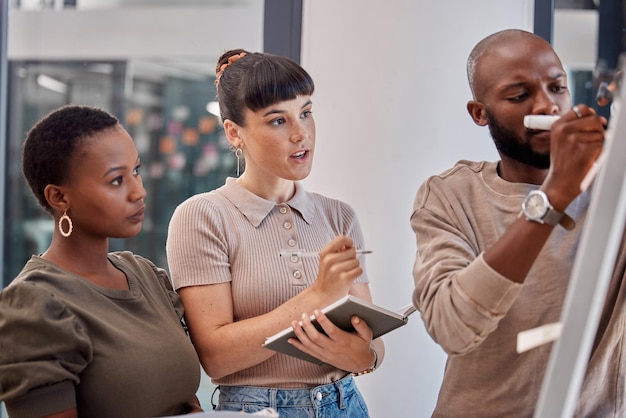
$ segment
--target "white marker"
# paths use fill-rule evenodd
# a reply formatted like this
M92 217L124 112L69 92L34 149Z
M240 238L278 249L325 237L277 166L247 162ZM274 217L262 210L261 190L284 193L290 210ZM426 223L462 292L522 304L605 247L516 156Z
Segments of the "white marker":
M589 170L585 177L581 183L581 191L586 191L589 187L600 170L602 164L603 164L606 154L606 152L602 152L596 161Z
M529 129L540 130L550 130L553 123L561 117L557 115L526 115L524 118L524 126ZM603 152L593 165L581 183L581 191L584 191L588 189L599 170L602 163L605 157Z
M532 329L519 332L517 336L517 353L522 353L538 346L557 340L560 336L562 331L563 324L559 322L557 323L552 323L543 325Z
M549 130L554 122L561 117L557 115L525 115L524 118L524 126L529 129L540 130Z

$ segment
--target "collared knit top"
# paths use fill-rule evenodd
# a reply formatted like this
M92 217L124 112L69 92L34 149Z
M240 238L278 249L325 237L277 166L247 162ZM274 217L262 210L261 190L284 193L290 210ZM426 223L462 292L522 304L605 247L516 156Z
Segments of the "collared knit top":
M354 241L356 248L364 248L362 232L353 208L343 202L306 191L301 184L296 183L296 193L289 201L277 204L257 196L238 184L234 178L228 178L224 186L212 191L195 195L178 206L170 221L167 244L168 265L175 288L230 282L232 289L234 321L255 317L274 309L312 284L317 277L319 257L280 257L281 251L319 251L338 235L349 235ZM321 366L279 353L259 364L222 378L213 380L214 384L293 387L310 387L329 383L345 376L346 372L327 365ZM364 272L355 282L368 283Z

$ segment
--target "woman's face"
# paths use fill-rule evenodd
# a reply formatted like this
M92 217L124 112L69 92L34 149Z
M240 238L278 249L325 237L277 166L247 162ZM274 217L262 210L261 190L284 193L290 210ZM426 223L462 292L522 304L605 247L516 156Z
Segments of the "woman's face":
M237 126L238 135L233 145L237 148L242 148L245 156L245 176L272 183L279 179L283 179L295 181L305 179L311 171L315 142L315 125L312 113L312 105L311 96L298 96L292 100L283 101L254 112L248 109L244 112L245 120L245 127Z
M137 150L130 136L119 124L85 140L72 159L70 175L68 183L62 186L69 204L68 214L72 220L74 227L73 235L78 234L90 235L96 238L108 237L125 238L134 236L140 232L144 217L145 205L143 200L146 194L139 171L140 164Z

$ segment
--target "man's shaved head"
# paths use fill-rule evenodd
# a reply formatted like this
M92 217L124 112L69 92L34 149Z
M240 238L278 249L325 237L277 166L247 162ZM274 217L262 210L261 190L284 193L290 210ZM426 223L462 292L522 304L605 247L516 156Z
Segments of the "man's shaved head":
M551 48L550 44L542 38L530 32L518 29L508 29L500 31L488 36L480 41L472 50L467 61L467 74L468 80L474 99L479 101L482 94L482 81L480 78L480 65L484 56L489 52L502 47L509 48L514 48L519 42L528 41L533 41L543 43Z

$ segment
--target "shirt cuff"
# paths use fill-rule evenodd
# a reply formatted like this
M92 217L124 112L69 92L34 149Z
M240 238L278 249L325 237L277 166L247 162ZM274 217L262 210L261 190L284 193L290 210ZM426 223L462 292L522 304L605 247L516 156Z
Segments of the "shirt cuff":
M522 284L511 281L497 272L486 263L482 253L465 269L456 278L457 284L472 301L484 309L492 314L502 314L508 311L515 301L522 288Z
M76 407L76 401L74 383L70 381L64 381L54 384L45 386L31 390L23 395L13 399L5 401L7 411L10 417L15 418L39 416L47 415Z

